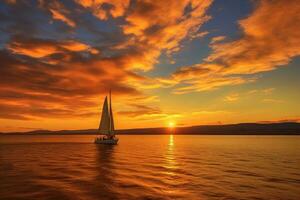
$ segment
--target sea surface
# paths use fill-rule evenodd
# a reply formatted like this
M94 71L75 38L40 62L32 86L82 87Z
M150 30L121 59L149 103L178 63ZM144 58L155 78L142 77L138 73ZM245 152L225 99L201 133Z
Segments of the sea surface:
M181 135L121 135L117 146L97 145L93 143L94 135L42 136L33 135L29 136L20 135L18 136L0 136L0 199L6 200L31 199L45 200L49 199L58 200L68 199L72 200L107 199L210 199L264 199L268 200L273 199L300 200L300 136L203 136Z

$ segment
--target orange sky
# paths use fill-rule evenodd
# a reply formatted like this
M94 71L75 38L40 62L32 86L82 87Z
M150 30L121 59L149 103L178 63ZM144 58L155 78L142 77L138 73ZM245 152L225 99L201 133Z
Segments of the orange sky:
M98 127L101 108L105 96L111 88L113 95L113 106L117 128L155 127L167 126L171 122L180 126L270 121L299 121L300 117L299 105L300 97L298 86L300 82L297 76L299 72L300 38L300 6L298 2L279 0L226 2L209 0L153 1L108 0L91 1L87 0L75 0L68 4L58 1L39 1L31 5L22 1L6 1L0 3L1 14L0 69L0 131L22 131L38 129L58 130L63 129L89 129Z

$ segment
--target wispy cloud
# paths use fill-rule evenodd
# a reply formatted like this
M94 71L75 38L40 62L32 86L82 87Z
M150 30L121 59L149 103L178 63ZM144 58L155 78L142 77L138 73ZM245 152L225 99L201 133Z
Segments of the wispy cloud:
M211 40L210 44L212 44L222 41L227 37L224 36L215 36L217 37L213 37Z
M290 59L300 54L300 32L298 27L300 8L298 2L292 1L277 0L275 1L260 1L257 6L256 10L248 17L239 22L241 28L243 32L243 36L239 39L231 42L221 43L217 43L212 46L213 52L206 60L220 63L224 65L223 73L228 74L251 74L275 69L277 67L288 63Z
M283 103L284 101L279 99L267 98L266 98L262 100L264 103Z
M162 113L160 109L158 108L148 106L139 104L130 104L131 109L127 111L119 111L118 114L122 115L126 115L132 117L139 117L143 116L156 114L160 114Z
M54 54L60 53L64 53L66 50L75 52L86 51L94 54L99 53L97 49L93 48L88 45L78 41L72 40L60 41L45 39L36 38L24 37L16 36L18 37L13 37L7 47L10 51L16 54L20 54L28 56L35 58L41 58L46 56L50 56Z
M207 110L203 110L201 111L196 111L191 114L194 115L210 115L225 114L230 114L233 113L228 111L222 110L210 110L212 111Z
M225 96L224 101L228 102L232 102L237 101L240 97L238 93L235 93Z
M267 95L269 95L273 93L275 89L276 88L265 88L267 89L263 89L262 92Z
M66 9L62 3L58 1L54 0L55 1L48 1L40 0L40 6L45 7L43 8L49 9L50 13L52 14L52 18L55 20L59 20L63 22L72 27L75 27L76 25L76 23L69 17L68 16L70 13L70 11Z
M175 93L180 93L209 90L228 85L232 85L248 83L249 76L261 72L273 70L280 66L287 64L292 58L300 55L300 31L299 27L300 8L297 1L291 1L278 0L274 1L259 1L254 11L246 18L239 21L240 27L243 34L239 39L227 42L217 42L223 40L225 36L218 36L213 38L210 45L212 49L212 53L207 57L203 63L185 67L183 67L172 74L168 79L177 81L172 83L178 87L174 88ZM187 86L181 86L182 83L189 85ZM256 80L250 78L250 82Z

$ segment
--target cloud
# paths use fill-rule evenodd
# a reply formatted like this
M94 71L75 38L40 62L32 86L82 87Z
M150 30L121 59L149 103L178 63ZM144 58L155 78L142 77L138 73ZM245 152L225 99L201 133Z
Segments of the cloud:
M300 31L299 27L300 19L300 7L298 1L289 1L279 0L269 1L260 1L255 10L250 16L240 21L239 24L243 32L243 36L239 39L231 42L212 44L213 52L206 60L210 62L214 61L222 64L224 67L223 73L228 74L250 74L272 70L279 66L287 64L293 57L300 55Z
M222 41L227 37L224 36L215 36L217 37L213 37L211 40L210 44L212 44Z
M256 95L261 97L262 99L263 97L262 102L269 103L282 103L283 101L277 99L269 98L265 98L266 96L270 96L273 92L276 89L274 88L267 88L263 89L254 89L246 92L238 93L232 93L225 96L223 100L226 102L232 102L237 101L241 99L252 97Z
M260 94L267 95L271 95L275 90L275 88L266 88L262 89L255 89L251 90L244 94L246 95L250 95L257 94L262 95Z
M177 52L180 48L179 43L186 38L195 37L198 33L200 26L205 22L211 18L205 14L212 2L211 0L199 1L176 1L168 0L166 1L139 1L134 5L134 9L130 10L125 18L129 25L123 25L123 30L125 34L135 36L135 41L148 45L159 50L162 49L168 53ZM186 8L190 8L190 12L185 13Z
M158 107L154 106L152 101L150 105L146 105L145 106L145 101L141 101L143 102L129 103L128 106L129 106L127 110L122 110L117 113L118 114L123 116L130 117L130 119L133 119L139 121L150 121L154 122L161 121L165 121L177 119L182 117L182 115L178 113L165 112ZM149 102L146 102L147 103L149 104Z
M127 111L119 111L118 114L123 115L124 115L131 117L139 117L147 115L160 114L161 114L161 110L158 108L154 108L149 106L137 104L129 104L131 105L129 106L134 108Z
M138 52L137 57L134 58L133 68L140 69L145 71L153 69L154 65L158 63L159 56L163 53L167 53L169 55L174 52L179 51L181 47L181 42L186 39L192 39L208 33L198 32L201 25L211 18L205 14L213 0L197 1L191 1L185 0L176 2L169 0L161 2L155 1L136 1L127 6L128 8L123 17L126 22L125 24L121 25L122 31L127 40L114 46L114 50L125 51Z
M182 67L177 70L172 74L172 78L175 80L179 81L186 80L190 80L195 79L199 77L204 77L210 74L217 72L220 67L221 66L215 65L205 65L199 64L197 65Z
M143 105L151 103L152 104L160 101L159 97L154 95L150 96L152 95L139 95L141 96L132 97L128 97L123 100L126 102L127 106L128 105L133 102L135 102L137 104Z
M237 76L223 75L220 71L222 70L222 66L215 64L197 64L197 65L182 67L175 71L169 78L161 79L157 79L163 84L169 87L173 87L173 93L178 94L182 94L192 92L196 92L214 90L224 86L236 85L253 82L258 78L256 77L247 77Z
M202 38L203 37L207 35L208 34L210 33L207 31L202 31L204 32L200 32L193 35L192 34L190 39Z
M66 14L69 12L67 11L62 7L60 6L56 8L51 8L49 9L52 15L53 19L59 20L64 22L69 25L69 26L74 27L76 26L75 22L67 17ZM62 4L57 4L60 5Z
M238 93L234 93L234 94L227 95L224 99L224 101L229 102L237 101L240 97Z
M107 20L110 16L116 18L116 17L120 17L124 15L127 8L128 8L130 1L128 0L75 0L75 2L76 2L85 8L87 8L91 10L93 14L94 15L98 18L102 20Z
M126 23L120 26L126 40L111 47L114 51L123 53L124 52L129 55L127 58L130 68L134 70L136 69L146 71L153 69L154 65L158 63L159 56L166 51L167 55L177 51L181 48L181 42L185 39L192 39L207 34L207 32L199 32L200 26L211 18L205 14L212 2L212 0L199 1L195 0L191 1L185 0L175 2L170 0L160 2L156 1L135 1L130 3L127 1L83 1L78 0L77 3L92 11L93 14L102 20L106 20L109 17L122 17ZM142 84L143 89L150 88L155 88L160 86L160 82L155 80L149 80L148 78L147 84ZM137 88L142 85L137 83Z
M218 115L218 114L222 115L227 114L231 114L232 112L221 110L215 110L211 111L207 110L203 110L201 111L196 111L191 114L193 115L197 115L195 116L204 115L202 116L209 115Z
M43 118L72 118L81 117L94 116L99 114L96 112L92 112L88 110L82 110L80 107L78 111L74 111L74 109L70 108L54 106L50 104L18 104L0 103L0 107L1 111L0 114L0 118L8 119L21 120L37 120Z
M168 80L147 77L143 72L152 69L159 62L159 58L163 53L171 54L181 49L183 41L202 37L209 32L199 32L201 25L211 18L205 14L213 0L184 0L175 2L170 0L158 2L154 1L104 0L78 0L73 3L67 3L63 1L47 1L39 0L37 6L31 2L17 1L7 5L8 11L2 16L7 25L2 29L8 39L4 41L5 45L0 50L0 94L1 118L30 120L44 118L90 116L94 115L99 106L99 96L106 94L108 90L112 89L114 95L122 97L123 105L128 103L128 99L135 101L137 105L132 105L130 110L119 111L124 115L146 120L154 119L166 119L170 117L176 117L180 114L162 112L158 106L148 106L149 102L159 101L157 96L145 94L144 90L167 86ZM104 27L107 22L114 26ZM12 115L13 107L15 111Z
M186 84L188 84L188 86L180 86L176 88L175 87L174 93L177 94L182 94L192 92L208 91L217 89L221 87L227 86L238 85L246 83L253 82L257 79L256 78L252 78L234 77L219 77L215 76L217 77L208 77L204 79L198 80L187 81Z
M64 41L59 44L60 46L61 47L70 51L73 51L77 52L82 51L89 51L91 53L95 54L99 52L97 49L93 48L88 45L77 41L71 40L66 40L68 41Z
M82 51L87 51L93 53L98 53L98 50L95 49L86 44L74 40L58 41L46 39L33 38L16 36L12 38L11 42L7 45L7 48L11 51L16 54L20 54L28 56L35 58L40 58L51 55L57 53L62 53L66 50L77 52Z
M96 57L87 59L78 52L64 52L62 56L53 57L52 59L56 61L54 65L37 60L33 57L19 57L6 51L0 51L0 58L2 62L0 69L1 78L0 81L0 93L1 99L0 104L4 107L11 108L16 107L12 117L11 109L0 109L0 116L9 118L22 119L43 117L47 118L55 117L55 112L59 116L63 117L70 116L86 116L90 113L95 113L95 107L98 107L99 101L97 97L102 94L106 94L109 89L113 90L114 95L123 95L127 96L138 97L141 93L134 88L130 86L129 82L140 77L119 65L123 62L118 58L104 59ZM65 55L69 59L64 59ZM41 110L45 108L50 110ZM73 110L76 106L76 111Z
M59 11L58 10L50 9L50 11L52 14L53 19L60 20L64 22L69 25L69 26L74 27L76 26L75 22L69 19Z
M277 99L270 98L267 98L262 100L264 103L283 103L284 101Z
M252 74L273 70L280 66L287 64L292 58L300 55L300 31L299 27L300 19L300 7L297 1L292 1L277 0L273 1L259 1L257 6L253 13L246 18L238 22L242 31L242 36L238 39L227 42L218 42L225 38L225 36L218 36L213 38L210 45L212 49L212 53L205 59L203 63L182 67L176 71L168 78L163 78L164 82L167 82L174 87L173 92L179 94L190 92L210 90L229 85L234 85L247 83L255 81L258 77Z
M59 20L65 23L71 27L75 27L76 25L74 21L67 16L70 14L70 11L66 9L62 3L58 1L44 2L46 1L40 1L40 5L48 8L52 15L52 18L56 20Z
M171 120L175 120L181 118L182 118L183 115L179 113L154 113L152 114L145 114L135 117L135 120L142 121L149 121L151 123L159 121L164 122Z
M262 92L266 95L272 94L274 92L275 88L265 88L267 89L263 89Z
M19 54L21 54L29 56L36 58L38 58L53 54L59 52L59 50L57 46L51 42L50 41L42 40L22 39L18 38L14 38L12 42L8 45L8 49L14 53Z

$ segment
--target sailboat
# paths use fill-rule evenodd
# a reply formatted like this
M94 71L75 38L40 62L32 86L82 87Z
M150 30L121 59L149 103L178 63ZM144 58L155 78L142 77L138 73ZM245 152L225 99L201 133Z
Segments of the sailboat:
M102 113L100 122L98 130L101 133L99 134L103 134L105 136L100 136L95 139L95 143L98 144L117 144L119 139L115 136L114 122L113 117L112 107L111 98L111 90L109 93L109 104L107 96L105 98L102 110Z

